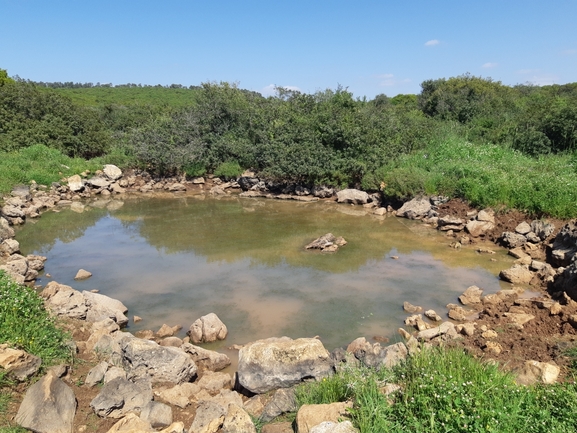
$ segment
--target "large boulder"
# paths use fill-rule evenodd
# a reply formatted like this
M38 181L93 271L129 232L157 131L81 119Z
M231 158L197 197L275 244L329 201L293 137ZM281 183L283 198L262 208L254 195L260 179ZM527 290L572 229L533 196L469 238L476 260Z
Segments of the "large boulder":
M187 333L193 343L212 342L225 339L228 333L227 327L225 325L214 312L201 317L192 324Z
M465 227L467 232L473 237L478 237L483 235L494 228L495 226L493 222L487 221L476 220L472 220L467 223Z
M29 388L19 408L15 421L22 427L37 433L73 433L73 422L77 404L73 391L60 379L51 371Z
M511 268L503 270L499 273L500 278L511 283L516 284L526 284L530 283L534 276L533 272L529 270L527 266L517 265L513 265Z
M523 235L513 232L503 232L501 239L502 243L508 248L515 248L520 247L526 244L527 238Z
M54 314L58 316L66 316L72 318L84 320L86 317L88 309L85 298L81 293L66 285L60 284L54 281L48 283L40 294L45 300L45 306Z
M244 346L239 352L239 360L237 377L240 385L254 393L264 393L274 389L290 387L307 378L319 379L333 374L333 366L329 352L325 349L320 340L312 338L302 338L294 340L287 337L281 337L255 341Z
M109 185L110 187L111 182L107 179L104 177L100 176L96 176L86 181L88 182L87 183L96 188L108 188Z
M369 196L366 192L355 189L345 189L337 192L337 202L342 203L349 203L359 205L365 204L369 202Z
M122 362L128 372L129 370L129 377L134 379L147 378L154 382L171 382L177 384L188 381L194 377L197 371L197 368L194 362L186 353L179 349L172 347L163 347L152 341L135 338L127 338L120 341L120 345L122 353Z
M419 197L411 200L403 204L403 206L397 211L396 215L399 217L404 217L410 219L420 219L426 216L432 208L432 206L429 199L425 197Z
M69 189L73 192L78 192L83 190L84 188L84 184L82 178L77 174L68 178L68 185Z

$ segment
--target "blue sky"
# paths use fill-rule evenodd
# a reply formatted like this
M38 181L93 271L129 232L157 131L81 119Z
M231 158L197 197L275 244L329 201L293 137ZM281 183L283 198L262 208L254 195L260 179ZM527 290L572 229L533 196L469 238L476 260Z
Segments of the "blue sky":
M490 77L509 85L529 82L543 84L577 82L577 0L523 1L514 0L342 1L309 0L273 1L255 0L165 1L0 0L0 68L7 69L9 74L37 81L65 81L121 84L125 83L197 85L207 81L237 82L240 87L270 94L274 85L296 88L307 93L343 85L356 96L372 98L378 94L419 93L421 82L427 79L447 78L469 72L476 76Z

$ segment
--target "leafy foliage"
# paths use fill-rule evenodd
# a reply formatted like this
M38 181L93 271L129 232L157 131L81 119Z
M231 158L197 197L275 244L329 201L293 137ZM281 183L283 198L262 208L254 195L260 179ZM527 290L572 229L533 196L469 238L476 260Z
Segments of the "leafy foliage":
M55 321L44 308L43 299L32 289L15 283L4 271L0 271L0 343L7 343L12 347L19 348L42 358L43 364L48 365L56 361L70 358L70 350L66 344L68 336L56 326Z

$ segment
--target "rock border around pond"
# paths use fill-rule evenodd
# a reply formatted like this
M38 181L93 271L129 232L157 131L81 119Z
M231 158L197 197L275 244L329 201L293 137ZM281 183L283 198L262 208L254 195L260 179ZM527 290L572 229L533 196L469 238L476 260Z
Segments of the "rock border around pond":
M423 317L418 313L424 309L406 302L405 309L414 314L406 319L407 328L398 329L406 341L385 346L368 342L364 336L354 340L347 348L328 353L317 339L271 338L250 343L240 349L241 362L235 377L219 371L231 363L225 355L190 344L226 338L226 325L207 325L205 315L191 326L188 340L174 337L175 329L166 325L156 332L144 332L142 338L120 330L128 323L126 306L103 295L79 291L52 281L42 291L47 305L54 313L85 324L78 327L89 330L87 338L76 340L78 352L101 359L86 375L86 389L95 389L94 384L104 384L92 401L93 411L106 419L112 416L120 419L109 432L132 428L142 431L185 432L185 425L182 421L172 422L172 412L194 407L195 416L189 419L191 431L221 428L225 431L254 431L250 415L265 419L294 409L292 387L308 377L322 378L338 369L342 361L362 363L376 368L391 367L425 345L463 341L481 356L505 359L508 341L497 328L504 325L512 332L531 332L539 321L548 320L552 327L573 335L577 326L576 279L577 225L573 222L564 225L557 235L553 224L540 220L521 222L500 235L499 240L517 260L514 266L501 272L501 278L514 284L526 284L538 288L548 287L552 295L543 294L538 298L524 299L518 287L483 296L482 288L471 286L459 298L461 305L449 303L446 322L436 311L426 310ZM262 197L302 201L335 200L345 206L362 208L359 214L392 215L418 220L445 233L454 249L473 245L499 228L498 216L491 209L469 210L459 215L451 214L447 197L419 197L405 203L395 212L391 206L383 206L380 195L350 189L339 191L326 187L307 188L301 185L286 185L260 179L249 173L229 182L216 178L187 180L183 178L153 179L144 172L123 173L117 167L108 165L92 177L76 175L47 187L31 183L30 187L15 189L0 209L0 267L21 283L33 283L47 260L40 256L22 256L12 227L39 216L44 211L62 206L81 207L84 199L106 200L113 207L112 197L132 193L142 194L195 192L220 197L237 190L239 197ZM520 383L554 382L559 374L559 367L545 359L528 359L516 369ZM65 369L51 370L39 383L53 394L51 402L71 401L67 389L70 378ZM0 346L0 359L10 359L2 365L18 365L11 370L22 379L34 373L35 360ZM29 407L34 407L48 414L73 412L72 407L50 409L39 403L26 404L17 419L24 425L41 416ZM308 245L318 243L330 248L342 242L329 233ZM31 386L24 400L36 401L38 390ZM70 415L62 415L62 432L70 428ZM249 398L242 393L271 393L273 398L259 394ZM480 254L493 252L482 245L477 249ZM44 417L39 425L53 422Z

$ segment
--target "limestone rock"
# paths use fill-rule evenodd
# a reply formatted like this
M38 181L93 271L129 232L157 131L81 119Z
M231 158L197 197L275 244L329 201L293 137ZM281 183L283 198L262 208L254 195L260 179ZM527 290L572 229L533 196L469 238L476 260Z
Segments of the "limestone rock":
M343 402L338 403L309 405L303 405L299 410L296 417L297 431L300 433L309 433L312 428L326 421L338 422L342 418L347 416L347 409L352 407L352 403Z
M494 228L494 222L474 220L468 222L465 227L466 231L473 237L478 237L483 235Z
M50 372L33 385L27 391L16 416L15 421L21 426L29 430L40 433L73 433L73 422L76 409L76 400L73 391L60 379Z
M204 389L212 395L218 394L220 390L225 389L232 389L232 377L227 373L206 371L202 377L197 382L198 386L202 389Z
M438 322L442 321L442 319L435 311L431 309L424 312L425 317L433 321Z
M96 176L86 181L87 183L93 187L98 188L108 188L108 187L111 183L109 180L104 177L98 176Z
M161 338L170 337L176 334L182 327L178 325L171 327L165 324L163 324L160 329L156 332L156 337Z
M476 221L495 223L494 212L494 211L489 209L480 210L476 217Z
M220 320L216 314L212 313L201 317L194 322L187 333L190 337L193 343L212 342L225 339L228 333L226 325Z
M525 362L524 366L520 371L517 378L517 383L524 385L531 385L537 382L541 382L545 384L550 384L555 383L560 373L560 368L554 364L530 360Z
M133 382L121 378L117 378L105 384L98 395L90 402L90 406L98 416L103 417L119 418L131 411L135 410L139 411L152 400L152 389L150 381L146 379L140 380Z
M555 226L552 224L545 221L539 220L534 220L531 224L531 230L541 241L545 241L555 230Z
M403 206L396 212L396 216L400 217L404 217L410 219L420 219L424 217L428 214L432 207L429 198L415 198L403 204Z
M103 380L108 369L109 365L106 361L102 361L90 370L84 382L87 386L91 387L94 386Z
M123 364L129 373L129 378L148 378L154 382L171 382L176 384L188 381L193 378L196 373L197 369L196 365L188 355L179 349L171 347L163 347L152 341L135 338L125 339L120 343L122 353L122 360Z
M526 237L520 234L511 232L504 232L501 239L504 245L509 248L514 248L519 247L524 245L527 241Z
M525 235L531 232L531 227L527 222L523 221L516 226L515 231L517 233L523 235Z
M361 205L365 204L369 202L369 196L366 192L355 189L345 189L337 192L337 203L349 203L357 205Z
M13 238L15 234L13 228L11 227L6 219L0 216L0 242L1 244L4 240Z
M459 296L459 301L464 305L478 304L481 302L481 298L483 290L476 286L469 286L463 294Z
M417 335L417 339L420 341L428 341L434 338L444 335L448 334L451 338L455 338L457 335L454 324L450 322L443 322L440 326L421 331Z
M452 216L445 216L440 218L439 218L437 222L439 230L444 231L452 230L455 231L459 231L463 230L465 224L463 220L460 218Z
M406 301L403 304L403 310L411 314L418 313L423 311L423 308L419 306L416 306Z
M77 280L83 280L88 278L92 276L92 273L83 269L80 269L77 273L74 279Z
M86 319L88 309L85 297L79 292L68 286L51 281L44 288L40 295L45 299L45 306L57 316L65 316L82 320Z
M508 269L502 270L499 275L503 280L510 282L514 284L528 284L533 278L534 274L525 266L515 265Z
M149 401L142 409L140 416L141 419L149 423L154 428L160 428L167 427L172 424L173 416L171 407L163 403L153 401Z
M245 410L235 404L230 404L224 419L221 431L223 433L256 433L256 429L252 420Z
M384 347L382 347L378 342L372 345L365 340L364 336L355 340L347 347L347 351L353 353L355 357L365 365L370 367L377 368L385 367L390 368L398 364L407 358L407 347L402 343L398 343Z
M110 181L115 181L121 178L122 177L122 173L121 169L116 166L111 164L108 164L103 166L103 172L107 179L112 180Z
M86 304L88 308L86 320L90 322L95 322L100 321L106 318L110 318L116 322L121 327L128 324L128 318L124 315L128 310L126 306L121 302L104 295L87 291L83 291L82 294L86 300Z
M239 360L237 377L240 385L254 393L263 393L274 389L290 387L300 382L305 378L312 378L319 379L331 375L333 370L329 352L325 349L320 340L312 338L302 338L294 340L287 337L281 337L255 341L244 346L239 352Z
M190 355L198 367L206 370L217 371L224 369L231 364L230 358L226 355L218 352L205 349L201 347L187 343L180 346L184 351Z
M287 388L285 389L279 389L275 391L272 398L264 407L259 418L264 422L269 422L275 418L285 413L296 411L298 409L294 388Z
M346 420L347 421L339 422L325 421L314 427L310 429L309 433L358 433L350 421Z
M192 424L189 430L189 433L216 433L223 423L225 416L227 413L226 409L218 403L211 401L200 401L197 406L196 410L196 414Z
M106 433L152 433L156 431L151 428L153 427L148 422L141 419L134 413L129 413L112 426L112 428Z
M29 377L35 374L39 370L42 360L38 357L22 350L9 348L7 344L0 344L0 367L13 377L20 381L24 381Z
M162 389L155 392L157 396L169 404L184 408L190 404L191 398L201 390L199 385L195 383L186 382L167 389Z
M80 176L76 174L68 178L68 186L70 190L70 191L75 192L82 191L84 188L84 184L81 177Z

